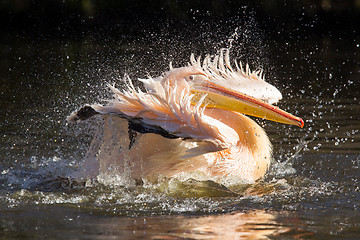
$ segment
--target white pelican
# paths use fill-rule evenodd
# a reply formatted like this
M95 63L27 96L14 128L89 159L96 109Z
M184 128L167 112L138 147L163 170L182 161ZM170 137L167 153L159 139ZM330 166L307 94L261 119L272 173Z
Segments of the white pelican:
M302 119L271 105L279 101L282 97L281 93L273 86L266 82L261 71L250 71L248 65L243 69L242 65L235 61L235 68L231 65L228 50L221 50L217 56L213 57L208 56L201 62L200 56L197 60L191 54L189 66L173 69L170 63L170 70L158 78L138 79L143 85L145 91L135 87L129 77L125 79L126 89L121 90L109 85L114 97L107 105L94 104L85 106L74 112L66 119L70 122L81 121L89 118L97 114L118 116L128 121L129 131L134 131L142 133L118 158L127 158L130 162L130 175L135 178L141 178L156 175L171 177L182 173L195 171L216 178L230 176L234 176L246 182L253 182L263 177L269 168L272 156L272 146L265 132L256 122L245 115L249 115L287 124L303 127L304 123ZM121 168L122 159L115 159L113 163L118 161ZM105 169L100 163L100 172Z

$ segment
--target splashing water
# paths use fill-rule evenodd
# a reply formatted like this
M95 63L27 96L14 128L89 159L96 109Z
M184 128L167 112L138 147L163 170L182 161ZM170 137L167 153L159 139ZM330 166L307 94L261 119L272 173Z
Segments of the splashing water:
M244 32L244 26L240 24L214 44L213 37L217 32L206 31L199 39L204 39L205 45L198 44L194 38L185 42L172 43L167 36L152 36L157 41L149 44L109 42L104 45L89 40L64 44L44 45L35 43L19 46L13 56L8 57L13 65L5 78L15 80L16 84L5 82L1 134L0 189L1 229L35 229L35 221L30 216L40 216L46 220L36 222L48 227L32 231L46 237L46 231L55 226L65 225L71 230L76 219L81 228L91 221L88 232L95 234L107 230L116 237L120 229L136 235L155 227L153 236L180 236L176 229L185 229L188 237L211 236L217 232L215 225L228 221L238 223L238 229L243 229L241 219L249 219L252 232L261 226L280 232L286 236L313 234L315 238L341 236L353 237L360 228L357 220L360 203L359 169L360 159L359 114L358 83L360 78L358 54L349 62L346 54L339 56L340 51L350 53L340 42L331 42L339 48L332 51L328 49L328 39L317 39L307 42L272 42ZM262 62L268 79L281 89L285 97L281 107L306 119L305 129L297 129L273 123L262 123L274 146L274 163L264 181L253 184L229 184L224 180L225 186L200 176L189 175L173 179L158 178L139 182L129 178L126 169L132 165L123 158L123 169L111 169L112 158L121 151L122 142L127 139L115 135L124 130L120 125L116 134L107 140L113 142L108 149L101 145L104 137L101 132L103 122L99 118L77 126L65 125L65 116L73 109L85 103L108 97L105 86L106 82L115 82L126 72L134 76L156 75L167 68L170 61L182 65L194 50L204 54L204 49L215 50L220 42L220 47L229 46L236 57L255 66ZM109 170L109 174L97 174L93 172L96 166ZM36 56L31 49L42 49ZM101 167L96 160L99 156L103 161ZM23 91L19 92L13 85L21 86ZM214 226L200 223L214 221ZM21 72L23 68L30 69L28 74ZM163 218L151 217L169 215ZM131 221L139 221L131 226ZM261 42L250 41L254 38ZM95 54L92 49L99 49Z

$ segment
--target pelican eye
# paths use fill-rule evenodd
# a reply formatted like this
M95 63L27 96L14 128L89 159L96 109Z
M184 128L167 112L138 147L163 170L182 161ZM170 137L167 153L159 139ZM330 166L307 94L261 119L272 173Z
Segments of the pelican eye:
M194 78L191 74L188 78L190 79L188 80L192 80L190 81L194 80Z

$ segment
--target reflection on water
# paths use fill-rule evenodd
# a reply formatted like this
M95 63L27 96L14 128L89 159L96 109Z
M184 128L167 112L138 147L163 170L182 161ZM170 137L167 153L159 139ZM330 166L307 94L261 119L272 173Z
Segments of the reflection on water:
M2 212L2 217L0 221L1 226L5 229L2 236L8 238L65 238L110 239L114 238L129 239L175 239L272 239L281 236L292 236L296 238L301 238L305 236L312 236L313 232L305 231L300 227L304 224L299 218L293 217L286 217L279 222L273 213L260 210L220 214L205 216L160 216L136 217L132 218L126 217L102 217L98 215L93 215L82 212L74 213L66 210L62 210L57 207L51 209L41 208L16 212L20 220L16 222L10 221L14 218L7 212ZM78 227L81 227L82 231L77 231ZM86 224L78 225L82 222L86 222ZM43 213L49 212L51 215ZM284 211L283 215L288 214ZM53 217L55 214L57 218Z
M1 79L0 126L0 235L21 238L62 238L66 237L81 238L140 238L147 236L158 239L193 238L197 239L216 238L226 235L230 238L305 238L323 239L343 237L355 239L360 231L359 221L360 191L359 179L360 163L360 128L359 89L360 69L359 48L353 41L343 43L329 38L320 38L305 42L267 42L269 53L264 65L267 79L282 90L285 98L280 107L302 117L306 121L303 130L274 123L262 122L274 146L274 165L265 181L254 185L239 185L229 189L207 182L156 181L139 185L135 182L123 182L122 176L99 176L95 181L73 182L66 176L72 176L80 168L91 141L101 122L94 119L91 123L74 126L66 125L65 118L72 110L89 102L98 102L108 94L104 83L116 81L126 72L132 77L150 74L154 76L167 69L168 62L172 60L180 65L186 62L191 51L201 51L208 46L197 47L195 45L159 43L140 46L136 44L114 42L100 43L87 38L81 41L34 43L24 42L5 43L1 45L0 74ZM233 42L235 54L241 58L241 46Z
M128 237L136 238L146 235L153 239L270 239L270 237L277 236L290 230L289 228L279 225L275 220L275 216L264 211L251 211L253 212L230 213L218 215L185 217L181 216L173 217L163 216L165 217L157 217L137 218L133 219L134 222L129 221L124 222L122 219L113 219L105 221L98 225L101 229L101 231L105 231L111 234L117 234L121 233ZM139 221L138 225L133 223Z

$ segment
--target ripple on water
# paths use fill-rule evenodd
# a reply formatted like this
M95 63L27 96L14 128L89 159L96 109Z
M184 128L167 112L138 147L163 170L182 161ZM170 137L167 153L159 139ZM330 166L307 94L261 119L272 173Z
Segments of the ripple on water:
M19 187L4 193L0 198L3 204L10 208L32 205L40 206L47 205L60 205L72 208L87 210L108 214L129 216L189 213L194 214L217 213L248 209L267 209L279 211L292 211L302 209L326 208L330 206L335 208L340 206L354 209L358 209L356 198L360 197L360 192L359 188L351 184L347 187L335 181L314 180L294 174L277 176L270 174L264 181L260 181L254 184L237 184L226 187L211 180L200 181L189 178L173 179L160 178L152 181L144 181L140 183L133 182L129 185L112 184L116 177L109 180L110 176L99 176L95 179L80 183L67 178L56 178L50 179L45 176L61 174L56 169L63 167L61 161L55 161L59 164L48 168L48 173L42 168L37 171L22 173L30 178L28 185L18 185ZM7 182L13 181L16 175L9 172L2 176L3 180L8 176ZM40 180L39 176L43 176Z

